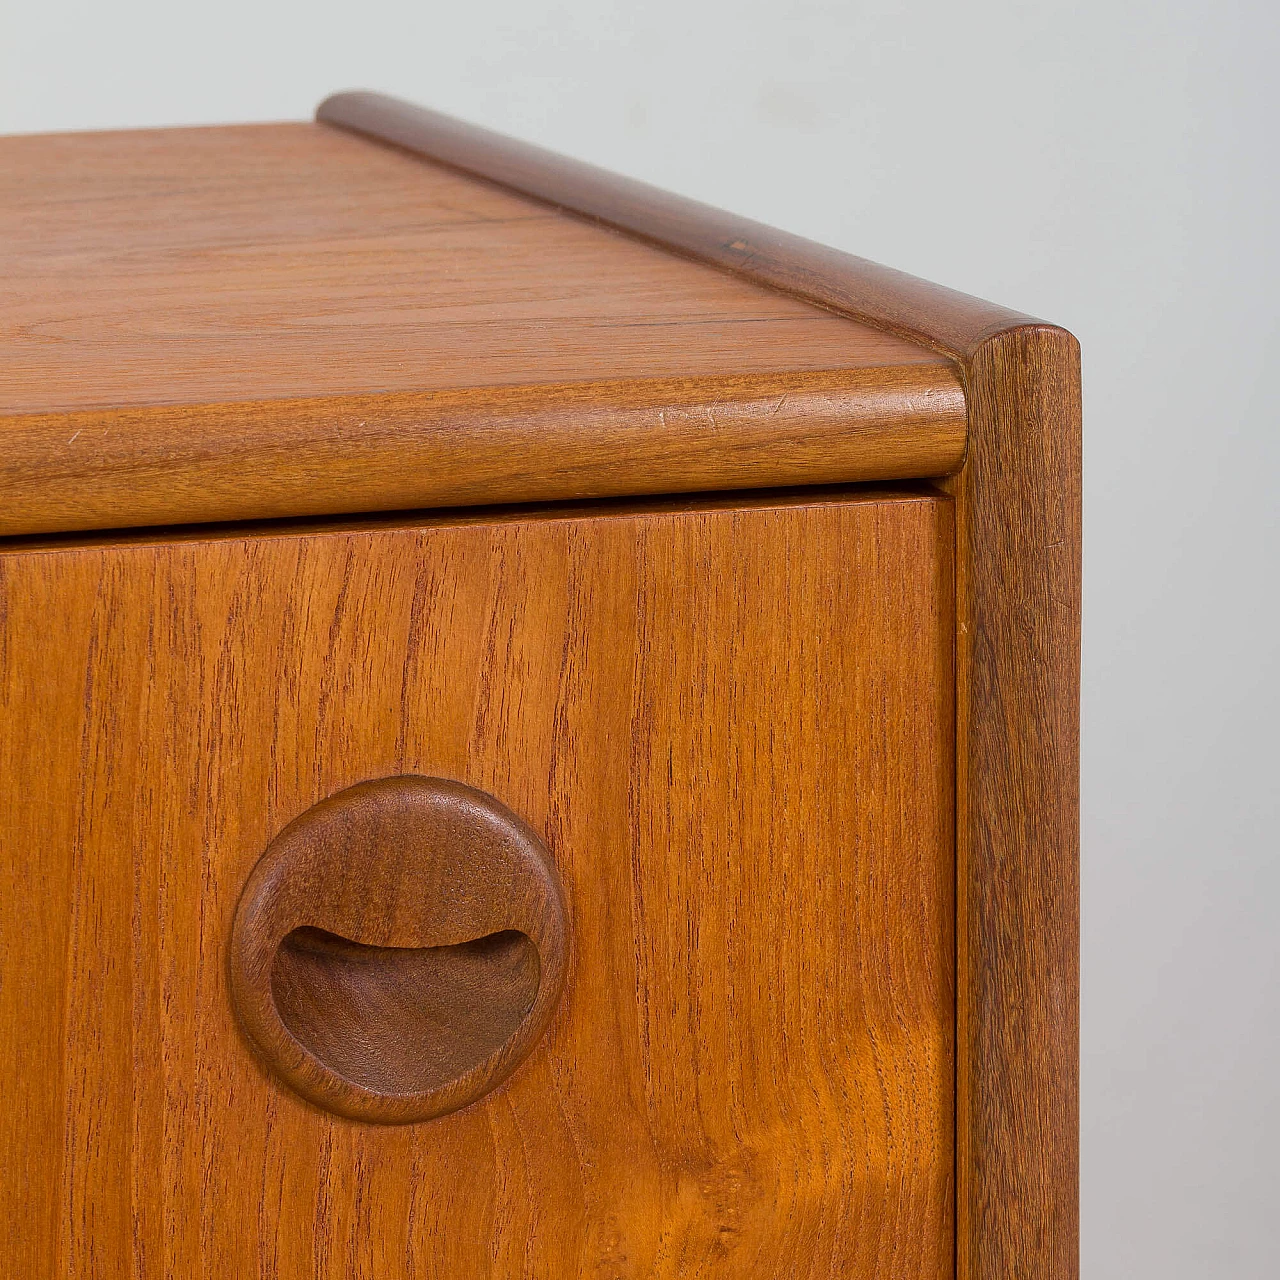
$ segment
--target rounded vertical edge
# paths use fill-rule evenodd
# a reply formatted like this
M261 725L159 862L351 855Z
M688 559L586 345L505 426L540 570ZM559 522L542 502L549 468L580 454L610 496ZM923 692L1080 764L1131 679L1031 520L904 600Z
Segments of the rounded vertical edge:
M958 1069L957 1090L958 1274L961 1280L1002 1280L1012 1274L1074 1280L1079 1270L1079 723L1081 580L1081 414L1079 345L1070 333L1053 325L1016 323L979 341L967 363L971 424L970 452L963 472L945 485L957 503L957 661Z

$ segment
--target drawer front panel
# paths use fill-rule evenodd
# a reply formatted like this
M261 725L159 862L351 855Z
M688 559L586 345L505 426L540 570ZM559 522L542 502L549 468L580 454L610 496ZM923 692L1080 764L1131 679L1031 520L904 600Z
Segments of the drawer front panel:
M953 1274L953 727L950 503L920 495L874 495L840 501L624 511L12 552L0 556L0 1087L0 1220L13 1273L25 1276L516 1277L941 1277ZM448 777L492 793L538 832L563 882L571 933L567 985L545 1036L505 1085L465 1110L422 1124L387 1126L344 1120L303 1101L257 1061L237 1026L228 989L228 947L238 895L264 848L281 827L321 799L364 780L402 773Z

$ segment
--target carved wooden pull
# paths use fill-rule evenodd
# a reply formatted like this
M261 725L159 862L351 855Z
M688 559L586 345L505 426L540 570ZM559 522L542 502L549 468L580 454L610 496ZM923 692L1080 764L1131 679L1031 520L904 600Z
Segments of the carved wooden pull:
M322 802L295 819L273 840L247 880L236 912L231 943L231 991L242 1025L263 1059L290 1086L314 1104L353 1119L390 1123L424 1120L456 1110L495 1088L515 1070L543 1033L560 996L567 960L567 926L562 891L546 850L533 830L491 796L455 781L407 776L359 784Z

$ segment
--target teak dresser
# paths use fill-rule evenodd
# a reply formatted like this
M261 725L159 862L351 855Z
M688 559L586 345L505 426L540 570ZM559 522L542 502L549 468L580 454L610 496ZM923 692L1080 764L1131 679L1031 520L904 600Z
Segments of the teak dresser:
M382 96L339 94L310 123L3 138L0 158L0 1273L19 1278L789 1278L1068 1280L1076 1274L1078 605L1080 532L1078 346L1063 330Z

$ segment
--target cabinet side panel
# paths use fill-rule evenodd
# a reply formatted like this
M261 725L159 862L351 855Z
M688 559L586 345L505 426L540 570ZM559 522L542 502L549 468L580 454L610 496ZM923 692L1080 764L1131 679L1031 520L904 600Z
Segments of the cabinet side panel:
M794 1276L937 1280L953 1275L954 876L951 502L943 497L882 498L462 523L3 555L3 748L4 984L0 997L4 1113L3 1246L34 1277L263 1275L281 1278ZM240 1037L227 992L227 943L239 889L271 836L312 803L360 780L408 772L457 778L498 795L546 839L566 886L574 936L566 997L541 1045L501 1090L431 1124L389 1128L342 1121L303 1102L263 1070Z

